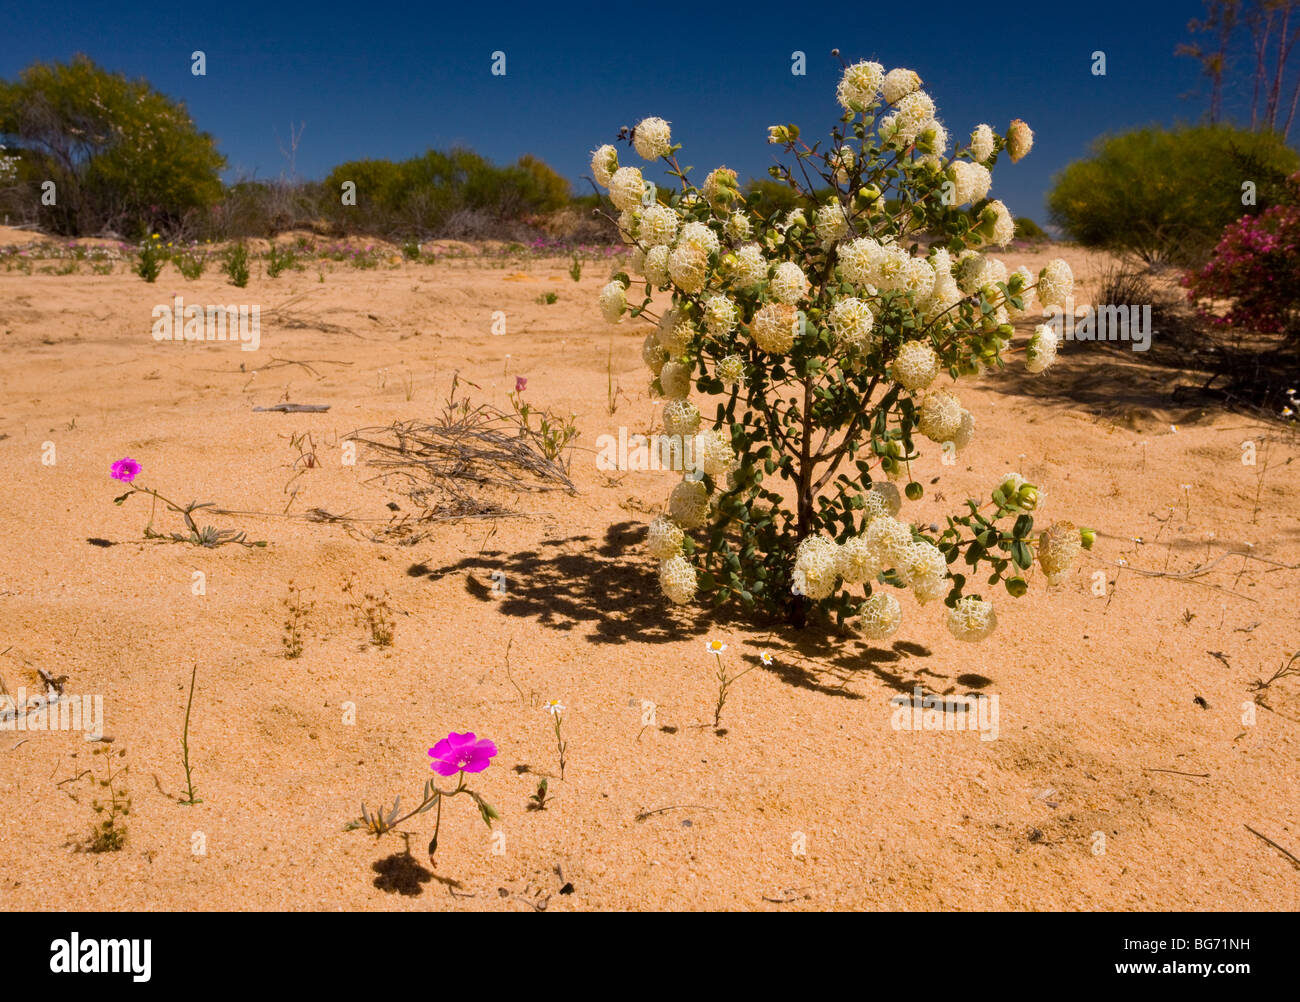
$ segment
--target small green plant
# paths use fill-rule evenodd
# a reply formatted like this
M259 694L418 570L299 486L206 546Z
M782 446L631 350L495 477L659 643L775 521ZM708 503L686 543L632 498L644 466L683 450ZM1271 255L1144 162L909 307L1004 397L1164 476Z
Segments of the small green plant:
M472 731L463 734L452 732L429 749L431 768L441 776L457 776L457 785L450 792L439 789L433 779L426 781L421 802L415 809L399 817L401 798L396 798L391 809L371 811L361 804L361 817L346 824L344 831L365 830L377 838L394 829L408 819L436 807L435 831L427 849L431 862L437 850L441 818L442 800L464 793L474 801L484 822L490 829L493 820L499 820L500 814L482 795L466 787L466 774L484 772L498 752L492 740L478 738Z
M155 233L141 243L139 258L136 268L136 273L148 283L155 282L161 271L163 265L167 259L166 250L161 246L159 235Z
M289 594L284 601L287 611L282 640L287 660L300 658L304 648L303 633L307 617L315 603L303 600L303 588L295 587L293 580L288 583Z
M546 292L538 296L536 300L539 304L552 305L558 301L558 294L554 292Z
M509 396L522 435L532 440L546 458L553 461L557 460L563 452L580 434L576 427L573 414L563 421L549 411L537 411L538 425L536 431L532 426L533 408L521 398L527 383L527 378L516 376L516 389ZM564 464L567 472L568 461Z
M563 715L565 708L561 701L557 699L548 700L546 709L552 716L558 756L561 781L565 778L567 744L563 738L562 731Z
M172 256L173 262L184 278L191 281L196 280L201 277L207 263L206 253L200 248L195 245Z
M607 360L607 411L611 416L615 414L618 406L618 398L622 391L620 387L616 385L612 373L612 342L611 344Z
M279 248L272 243L267 256L267 273L272 278L276 278L287 269L297 267L297 256L291 247Z
M202 802L193 783L189 751L188 733L196 680L197 668L197 662L193 667L181 742L183 757L183 765L186 776L187 796L179 802L185 806L195 806Z
M104 779L92 778L97 788L108 791L106 800L92 799L92 809L103 818L95 824L84 845L85 851L96 853L117 852L124 847L128 835L124 820L130 813L131 801L125 786L125 779L129 770L127 764L115 770L112 761L114 754L111 747L98 747L91 754L104 757L106 766ZM125 757L126 751L117 751L117 757Z
M416 241L408 241L403 244L402 249L404 256L409 260L419 260L421 253L420 243Z
M575 283L580 281L582 270L582 263L579 257L575 253L569 271L569 275Z
M377 647L387 647L392 645L394 640L394 625L386 591L381 597L368 592L362 595L358 595L354 578L349 578L345 583L343 590L349 596L348 607L353 613L355 623L365 627L371 644Z
M708 651L715 656L717 664L715 676L719 684L715 707L713 725L715 729L719 727L729 688L743 676L753 670L758 665L754 665L735 675L729 675L722 659L722 655L727 649L727 645L721 641L713 640L708 642L707 647ZM771 656L767 654L762 654L762 661L765 665L771 663Z
M232 530L220 530L212 526L198 527L192 516L196 510L213 507L215 503L191 501L188 505L182 506L162 496L155 490L132 483L141 470L140 464L127 456L113 464L110 471L112 478L129 485L129 490L114 499L114 503L120 506L134 493L150 495L155 501L149 522L144 531L144 538L183 543L212 548L231 543L251 547L266 547L266 541L247 541L245 532ZM182 517L188 532L166 534L153 531L152 524L158 501Z
M233 285L242 288L247 285L249 278L249 254L247 246L244 242L240 241L230 247L226 252L223 270Z
M538 784L534 793L530 796L527 809L531 811L537 811L544 810L547 804L549 784L547 778L543 777Z

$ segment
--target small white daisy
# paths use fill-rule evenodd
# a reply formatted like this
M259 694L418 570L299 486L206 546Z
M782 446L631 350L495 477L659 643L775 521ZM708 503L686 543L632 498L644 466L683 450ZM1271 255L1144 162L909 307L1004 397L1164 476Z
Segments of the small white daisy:
M706 647L709 653L715 654L719 654L726 651L728 649L726 644L718 640L712 640L707 642Z
M554 715L558 715L564 711L565 707L559 699L553 699L552 700L548 700L545 707L548 712Z
M762 652L760 656L762 663L766 666L770 666L773 662L773 658L771 654L767 652Z

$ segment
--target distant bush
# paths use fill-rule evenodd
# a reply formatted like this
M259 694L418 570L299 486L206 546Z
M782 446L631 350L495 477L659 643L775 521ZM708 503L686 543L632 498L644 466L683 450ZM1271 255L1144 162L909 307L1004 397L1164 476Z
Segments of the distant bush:
M527 154L512 165L499 168L471 150L459 148L446 153L431 150L419 157L395 163L387 160L354 161L337 166L323 182L321 212L346 232L373 232L397 236L460 235L448 229L471 230L475 236L503 221L514 221L566 207L571 197L568 182L537 158ZM356 205L344 205L341 198L345 182L355 184Z
M1029 217L1022 216L1015 219L1014 239L1029 242L1044 242L1049 240L1050 236L1042 227Z
M215 204L223 192L218 172L225 164L211 136L196 129L183 105L154 90L148 83L104 70L80 54L69 64L34 63L21 72L17 81L0 81L0 136L19 159L16 164L19 189L6 193L5 204L26 217L33 205L39 206L39 220L55 232L71 235L97 232L110 228L132 238L149 235L155 229L173 230L187 215ZM57 202L49 206L41 204L41 184L53 180Z
M1226 228L1207 265L1183 278L1190 299L1199 304L1199 313L1217 323L1271 334L1296 329L1300 324L1300 172L1290 178L1289 198L1256 216L1246 216Z
M1283 194L1286 177L1300 166L1300 156L1273 133L1254 133L1223 125L1160 129L1150 128L1098 139L1089 158L1071 164L1057 175L1047 203L1053 220L1066 235L1084 245L1137 255L1149 263L1173 263L1188 266L1202 263L1226 226L1242 215L1263 212ZM1256 205L1243 207L1243 183L1253 182Z

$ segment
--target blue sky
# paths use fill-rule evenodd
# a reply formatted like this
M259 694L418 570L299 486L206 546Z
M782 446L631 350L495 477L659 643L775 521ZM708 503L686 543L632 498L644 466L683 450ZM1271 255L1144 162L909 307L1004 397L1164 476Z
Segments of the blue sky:
M590 150L648 114L670 119L683 162L704 171L724 163L745 176L762 176L774 159L764 137L767 125L794 120L809 137L827 134L837 117L835 46L849 59L869 58L919 71L952 135L963 139L982 121L1002 131L1013 116L1026 119L1037 133L1035 152L1020 164L999 166L993 191L1017 213L1047 221L1043 199L1053 173L1083 153L1096 135L1137 125L1197 119L1206 104L1196 64L1173 55L1199 2L972 3L764 4L421 4L396 14L388 5L209 3L200 14L182 5L52 3L8 4L0 19L0 77L11 79L32 60L66 60L81 51L111 69L142 77L185 104L199 127L215 135L229 162L227 177L274 177L286 168L279 149L293 123L307 123L296 161L299 175L320 178L336 163L362 158L401 158L460 143L502 163L532 152L580 186ZM206 53L207 76L192 76L189 55L198 48ZM791 75L791 52L806 52L807 74ZM506 53L506 76L490 74L493 51ZM1106 76L1092 75L1092 52L1106 53Z

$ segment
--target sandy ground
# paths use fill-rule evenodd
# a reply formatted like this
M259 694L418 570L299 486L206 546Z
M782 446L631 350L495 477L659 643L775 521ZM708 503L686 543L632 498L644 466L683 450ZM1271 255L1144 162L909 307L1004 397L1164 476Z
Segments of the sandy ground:
M1300 679L1252 692L1298 645L1299 571L1230 556L1200 578L1145 577L1136 570L1182 572L1235 548L1290 565L1299 562L1296 442L1282 426L1168 404L1179 373L1138 364L1135 355L1071 343L1050 374L1034 381L1012 371L963 390L979 431L957 466L922 465L928 497L904 511L928 523L1014 468L1048 491L1044 514L1098 527L1099 540L1065 585L999 601L1000 628L979 647L953 640L936 609L904 601L904 628L885 646L811 630L797 633L667 608L639 536L674 482L672 473L596 471L597 436L648 430L658 411L647 392L638 327L604 325L594 306L609 264L589 264L575 285L563 260L453 261L358 270L334 263L233 289L213 273L187 283L169 266L155 286L128 275L0 273L2 465L0 678L9 692L41 690L38 668L66 678L66 693L101 695L114 763L129 766L126 846L113 853L79 851L96 820L92 779L105 764L80 732L0 732L0 905L8 909L1297 909L1300 868L1259 834L1300 855ZM571 465L578 492L520 498L521 518L436 525L411 546L368 540L367 533L413 510L398 481L341 459L350 430L435 414L458 370L471 400L503 406L518 374L532 403L575 415L581 434ZM492 737L501 753L474 784L503 815L492 834L463 797L446 804L436 867L425 852L434 816L423 814L383 840L341 829L364 801L413 804L429 772L427 748L451 729ZM126 454L144 464L140 481L181 502L196 498L242 514L207 519L270 545L209 549L141 540L150 505L139 496L116 508L109 463ZM260 349L153 342L149 312L178 292L190 303L296 304L263 320ZM923 692L998 696L998 733L895 729L893 696ZM346 581L389 600L396 624L392 647L373 647L347 607ZM710 726L715 685L704 641L717 637L735 670L775 657L732 687L719 734ZM312 601L301 659L284 658L281 639L290 580ZM200 805L184 807L180 740L191 668L199 670L189 743ZM566 703L567 771L561 782L546 698ZM331 405L325 414L253 412L282 400ZM320 465L303 470L291 437L308 434ZM375 522L321 523L302 517L313 507ZM551 776L548 808L526 809L540 775ZM1083 278L1101 262L1064 250ZM619 408L607 413L610 348ZM1244 441L1257 442L1259 464L1242 465ZM496 310L507 314L506 334L490 333ZM1049 253L1006 256L1039 267Z

